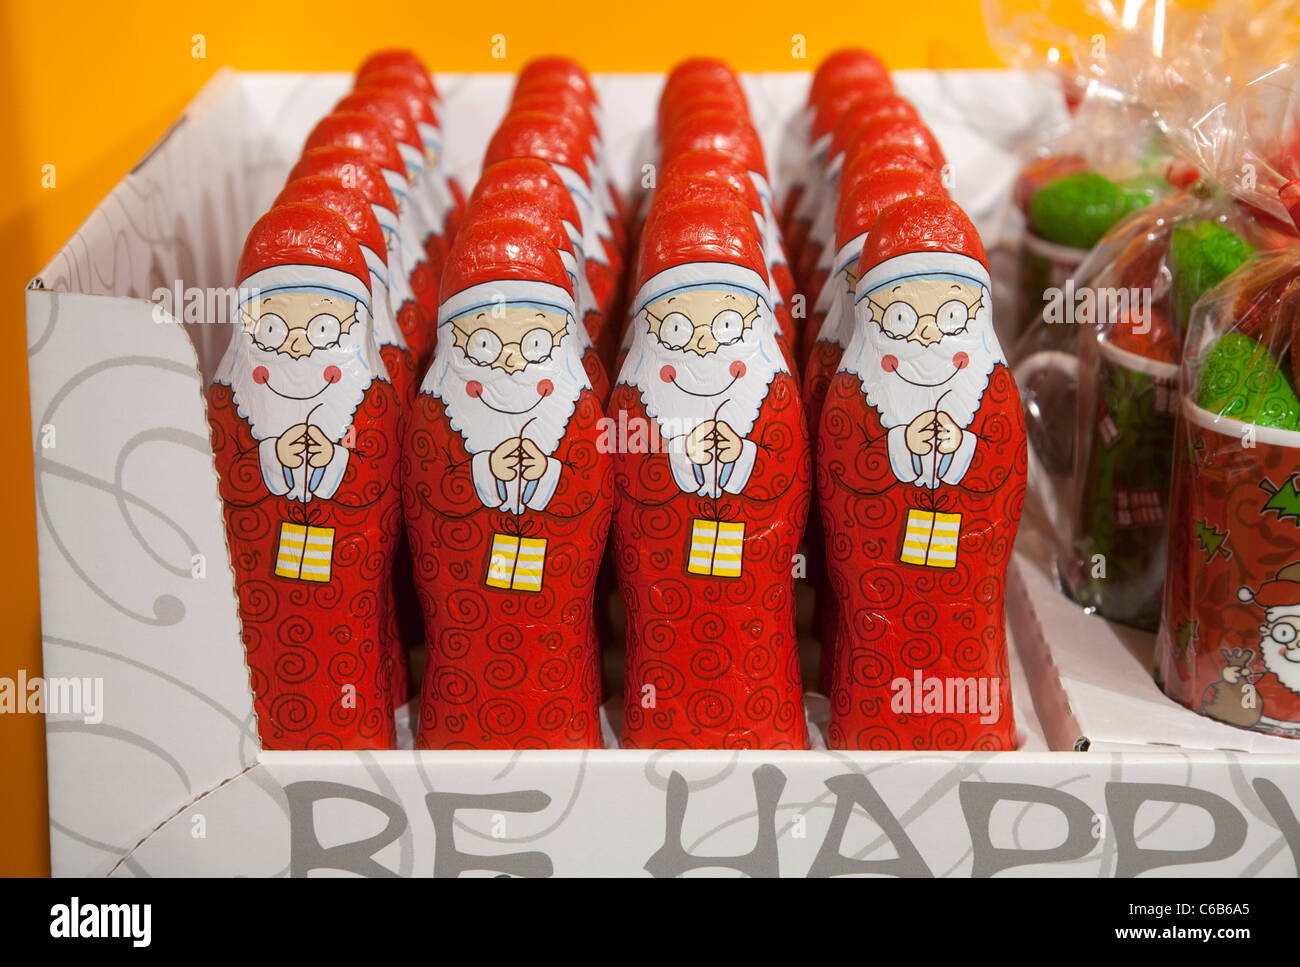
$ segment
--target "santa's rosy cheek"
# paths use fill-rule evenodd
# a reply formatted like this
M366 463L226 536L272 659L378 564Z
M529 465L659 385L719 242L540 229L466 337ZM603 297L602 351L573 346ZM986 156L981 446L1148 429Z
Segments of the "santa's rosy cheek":
M668 383L672 383L676 377L675 369L671 365L666 365L660 369L660 377L663 382Z
M965 368L969 365L969 355L963 351L954 354L952 361L954 366L957 370L961 370Z
M892 355L885 355L881 361L882 369L886 372L892 373L897 370L899 363L898 359Z
M736 379L743 378L746 372L746 367L743 361L737 360L731 363L729 370L731 376Z
M552 394L553 390L553 382L547 379L543 379L538 382L537 389L539 396L545 398Z
M480 382L476 381L469 381L466 385L466 391L468 396L477 399L482 395L483 388Z
M265 384L269 378L269 372L267 368L263 366L258 366L253 371L252 376L255 382L259 384Z
M330 365L324 371L323 376L327 383L332 384L337 383L341 378L341 370L336 366Z

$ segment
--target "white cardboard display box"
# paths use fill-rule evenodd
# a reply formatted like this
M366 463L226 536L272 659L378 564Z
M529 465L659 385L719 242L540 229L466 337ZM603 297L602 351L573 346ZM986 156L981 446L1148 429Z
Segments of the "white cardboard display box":
M156 291L230 287L245 231L276 194L310 127L348 87L346 75L240 74L222 70L32 282L27 295L45 677L103 680L102 722L77 714L47 715L52 864L55 875L368 875L545 874L960 875L1295 875L1300 867L1300 747L1205 721L1165 699L1150 680L1150 646L1061 598L1028 520L1012 566L1008 606L1020 751L994 754L687 751L266 753L259 749L202 393L230 332L196 307L172 298L172 318L150 301ZM1060 105L1029 77L1011 72L899 72L899 84L933 127L955 169L955 193L990 242L1001 237L1018 151L1059 118ZM447 156L468 186L513 84L508 75L443 76ZM609 74L597 78L608 118L607 145L628 186L640 175L661 77ZM775 163L784 124L804 102L807 74L746 76L752 109ZM818 722L826 703L813 695L809 713ZM1015 288L1003 275L997 282L1004 303Z

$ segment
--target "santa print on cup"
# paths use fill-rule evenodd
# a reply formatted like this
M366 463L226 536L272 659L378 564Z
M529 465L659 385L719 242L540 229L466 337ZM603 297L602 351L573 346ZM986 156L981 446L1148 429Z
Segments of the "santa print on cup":
M798 395L777 343L764 257L751 213L743 206L696 202L650 212L642 242L632 344L610 399L610 423L629 430L615 448L615 555L627 613L627 666L622 744L630 748L806 748L807 742L794 623L792 561L806 518L811 482L810 458Z
M1005 574L1023 502L1028 459L1019 396L992 327L987 259L979 236L962 209L944 197L906 199L886 208L871 228L859 262L854 331L827 394L817 441L818 491L832 584L840 600L840 624L836 643L829 742L836 749L1011 749L1015 745L1004 621Z
M266 749L348 748L384 749L394 747L391 654L382 641L393 555L401 525L397 440L398 402L379 356L370 326L369 268L343 217L316 205L292 204L274 208L256 223L246 241L238 268L238 286L249 295L240 307L240 321L207 395L210 426L261 740Z
M418 398L404 447L403 498L429 648L417 738L419 748L599 748L599 659L593 625L593 589L611 514L610 457L596 446L602 412L582 367L573 293L564 263L542 230L518 219L466 217L444 271L438 347Z

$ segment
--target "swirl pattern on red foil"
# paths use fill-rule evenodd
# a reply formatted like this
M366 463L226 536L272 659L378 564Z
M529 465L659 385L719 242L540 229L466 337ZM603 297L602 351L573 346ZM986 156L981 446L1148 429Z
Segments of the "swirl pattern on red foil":
M831 584L842 603L833 664L829 744L836 749L1013 749L1015 744L1004 616L1005 574L1024 499L1028 455L1018 394L1008 369L1000 363L993 368L978 409L967 428L978 440L972 463L959 484L942 484L933 489L901 484L893 474L886 448L886 431L876 410L866 401L857 374L838 372L829 384L817 441L818 492ZM900 562L909 511L961 514L955 567L943 568ZM894 697L911 692L919 674L920 681L937 680L942 688L959 679L984 679L986 688L996 691L999 716L984 723L978 711L948 713L923 707L895 710Z
M683 493L675 481L665 452L619 453L615 460L615 557L627 613L627 667L622 745L626 748L806 748L807 742L794 620L792 560L805 524L811 488L810 454L795 383L787 373L776 373L748 437L758 443L758 456L743 494L713 500ZM712 577L687 571L694 520L741 522L745 526L741 571L739 577ZM613 389L609 409L611 419L630 426L650 424L638 389L622 382Z
M558 487L544 510L516 515L484 507L476 493L464 439L451 425L442 401L427 392L419 395L403 449L403 499L429 653L422 692L417 744L419 748L599 748L600 679L592 609L596 572L603 553L612 509L609 456L598 447L602 411L592 391L583 389L554 456L564 464ZM489 559L496 537L546 541L541 590L531 591L487 586Z
M402 524L397 446L398 401L391 383L377 380L369 386L353 418L355 442L342 482L331 499L316 498L306 504L268 493L262 478L257 440L237 410L229 385L213 384L207 394L210 429L223 502L244 641L262 744L267 750L336 749L386 749L395 747L392 691L394 642L388 638L392 563ZM280 528L286 522L334 529L330 579L326 582L296 580L275 575Z

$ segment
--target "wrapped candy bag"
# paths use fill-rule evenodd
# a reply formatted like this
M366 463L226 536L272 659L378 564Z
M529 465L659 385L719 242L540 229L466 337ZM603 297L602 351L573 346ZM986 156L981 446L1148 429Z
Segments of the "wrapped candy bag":
M1171 456L1174 450L1178 371L1190 310L1198 298L1259 250L1286 243L1287 234L1250 193L1228 193L1238 175L1232 156L1242 137L1212 107L1224 94L1224 76L1212 21L1202 24L1201 41L1181 59L1165 61L1160 75L1148 75L1141 96L1158 107L1166 139L1184 170L1208 172L1208 177L1135 213L1109 231L1064 287L1046 289L1041 316L1011 356L1026 408L1036 492L1049 519L1049 532L1058 536L1057 568L1066 591L1084 606L1114 620L1155 631L1160 619L1168 523Z
M1010 66L1043 70L1050 83L1063 85L1070 109L1063 124L1024 149L1028 159L1012 192L1025 226L1021 242L1016 331L1021 332L1037 318L1044 290L1063 287L1076 273L1087 254L1115 224L1169 192L1166 174L1169 156L1153 106L1141 98L1142 75L1170 49L1187 41L1172 25L1175 13L1137 5L1122 9L1075 0L1051 0L1025 12L1020 5L996 1L985 4L986 24L993 46Z
M272 208L251 229L239 261L240 321L206 396L260 736L265 749L385 749L395 747L392 643L386 641L393 557L401 525L398 451L398 398L385 370L370 325L370 267L344 216L316 205L293 203Z
M1205 715L1244 729L1300 737L1300 567L1300 505L1296 501L1300 472L1300 407L1295 376L1300 300L1300 233L1270 235L1273 246L1256 254L1203 295L1192 307L1180 373L1179 416L1174 457L1167 578L1156 648L1156 679L1169 697ZM1300 74L1288 67L1258 78L1224 106L1215 123L1234 133L1239 169L1251 172L1249 181L1224 182L1274 230L1287 218L1300 227L1300 141ZM1212 274L1220 266L1207 257Z

